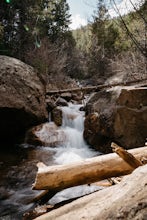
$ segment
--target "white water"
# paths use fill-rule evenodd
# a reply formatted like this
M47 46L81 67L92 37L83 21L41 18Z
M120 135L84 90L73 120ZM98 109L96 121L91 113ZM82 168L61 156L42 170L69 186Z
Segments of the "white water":
M89 147L86 143L83 138L84 120L84 112L78 110L83 105L77 105L69 104L69 106L67 107L62 107L63 117L62 127L60 129L65 132L64 133L66 137L65 143L61 146L57 146L55 149L56 152L54 157L55 161L55 163L60 164L66 164L81 160L83 159L92 157L98 155L98 153L91 149Z
M90 148L86 143L83 138L84 122L84 112L78 110L83 105L77 105L69 104L69 106L67 107L62 107L63 117L63 121L61 129L65 132L66 140L64 144L56 147L55 152L54 159L56 164L67 164L71 163L87 158L93 157L99 154L99 153L91 149ZM78 186L69 188L62 191L56 194L49 202L51 204L55 204L68 199L74 198L88 194L101 189L103 188L95 185L81 185L83 186Z

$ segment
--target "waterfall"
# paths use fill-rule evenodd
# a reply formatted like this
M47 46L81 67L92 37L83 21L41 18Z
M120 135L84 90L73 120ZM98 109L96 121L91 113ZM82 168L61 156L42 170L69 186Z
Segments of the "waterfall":
M84 120L84 112L79 110L82 105L78 105L72 104L70 103L68 107L62 107L63 116L63 120L61 128L60 128L64 133L66 137L65 143L61 145L56 147L56 152L54 158L56 163L59 164L66 164L81 160L82 159L89 158L97 155L99 153L89 148L89 147L86 143L83 138Z
M66 139L65 143L61 146L56 147L56 152L54 156L55 162L58 164L67 164L78 161L83 159L92 157L97 155L100 153L91 149L86 143L83 138L84 120L84 112L79 110L82 105L69 104L69 106L67 107L62 107L63 119L62 125L60 129L65 132ZM50 199L49 203L53 205L62 201L66 200L94 192L103 188L99 186L95 185L82 185L80 186L72 187L64 190L58 193L51 199Z

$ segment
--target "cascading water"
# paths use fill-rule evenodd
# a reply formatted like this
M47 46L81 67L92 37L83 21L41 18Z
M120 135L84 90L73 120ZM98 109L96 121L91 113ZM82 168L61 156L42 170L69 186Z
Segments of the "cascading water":
M65 135L66 139L64 143L64 144L61 145L57 147L56 146L54 158L56 163L59 164L67 164L75 162L80 160L98 155L98 152L95 151L89 148L89 147L86 143L83 138L84 120L84 112L79 110L82 105L75 105L70 103L68 107L62 107L63 119L62 127L61 128ZM55 204L60 202L66 200L80 196L102 189L98 186L94 185L81 185L83 186L78 186L69 188L62 191L58 193L50 200L50 204Z
M54 157L57 164L66 164L87 158L92 157L98 154L98 152L96 152L88 147L83 138L84 120L84 112L78 110L83 106L81 105L74 105L70 103L68 107L62 107L63 117L62 127L60 128L64 133L66 138L64 144L60 145L62 146L57 146L56 151L56 153Z

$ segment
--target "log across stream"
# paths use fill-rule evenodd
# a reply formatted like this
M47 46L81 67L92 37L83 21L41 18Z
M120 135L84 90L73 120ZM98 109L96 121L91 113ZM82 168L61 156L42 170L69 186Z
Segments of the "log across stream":
M64 164L72 163L76 161L97 156L100 153L93 150L84 142L82 132L83 134L83 130L84 112L78 110L82 105L76 105L70 104L69 107L63 107L63 125L59 128L64 131L66 135L66 139L65 143L61 146L57 146L53 148L39 146L37 147L24 144L18 145L12 149L10 145L10 152L3 150L0 154L0 171L1 175L0 182L0 218L7 219L11 219L20 220L25 212L31 209L34 205L33 203L29 204L29 201L37 195L38 191L32 191L32 185L34 181L37 170L36 164L39 162L42 162L49 166L51 165ZM61 192L52 198L51 202L54 204L70 198L90 193L95 191L100 188L97 186L91 186L86 185L78 187L72 188Z

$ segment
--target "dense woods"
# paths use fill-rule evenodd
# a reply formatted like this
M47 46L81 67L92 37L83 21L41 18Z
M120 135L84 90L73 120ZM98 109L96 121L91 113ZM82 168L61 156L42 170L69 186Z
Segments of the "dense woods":
M79 29L73 31L69 30L70 18L69 6L66 0L48 0L26 1L4 0L0 2L0 54L13 56L33 66L37 69L41 79L48 83L56 81L58 87L60 81L69 77L81 79L91 79L91 83L96 84L100 84L114 76L116 80L129 80L133 78L144 77L146 70L147 44L146 40L147 30L147 6L146 2L135 4L130 0L134 10L126 15L121 15L116 1L113 0L107 5L105 0L101 0L97 1L97 6L88 25ZM115 19L110 16L108 5L115 9L118 15Z

